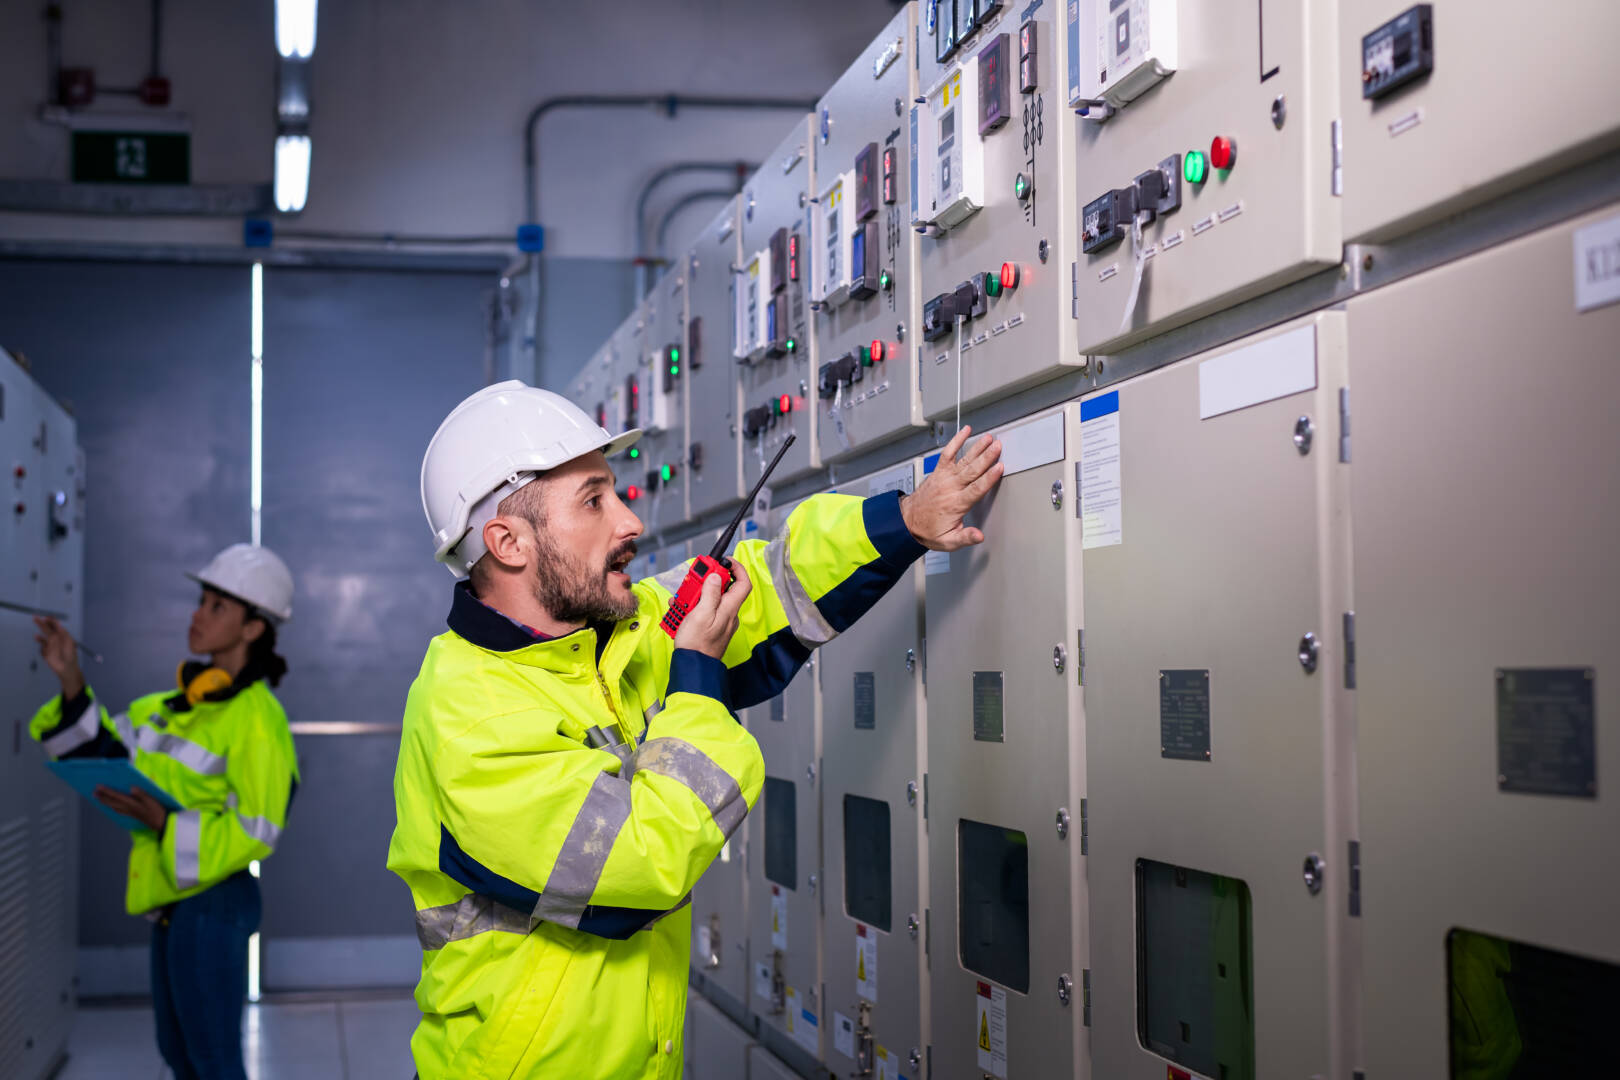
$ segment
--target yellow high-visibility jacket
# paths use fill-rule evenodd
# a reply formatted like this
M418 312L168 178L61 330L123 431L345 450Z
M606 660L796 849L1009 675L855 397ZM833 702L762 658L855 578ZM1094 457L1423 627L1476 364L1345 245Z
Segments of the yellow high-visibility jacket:
M754 582L724 661L678 649L658 624L687 567L634 584L638 613L613 626L598 663L595 628L543 641L478 601L463 583L456 588L448 632L433 640L407 701L395 789L398 820L387 863L411 888L424 964L415 996L423 1016L411 1043L421 1080L488 1078L679 1078L691 928L690 891L759 796L765 768L756 742L731 713L776 695L811 654L871 607L923 551L903 525L896 492L868 499L824 494L800 504L777 539L740 543L735 555Z
M159 692L136 699L125 712L110 716L88 687L71 703L57 696L40 708L31 721L30 732L52 758L79 756L133 757L133 766L176 799L185 809L170 814L162 834L143 829L133 832L126 891L126 909L138 915L196 894L272 854L287 819L288 806L298 779L296 753L283 709L263 680L255 679L190 705L183 693Z

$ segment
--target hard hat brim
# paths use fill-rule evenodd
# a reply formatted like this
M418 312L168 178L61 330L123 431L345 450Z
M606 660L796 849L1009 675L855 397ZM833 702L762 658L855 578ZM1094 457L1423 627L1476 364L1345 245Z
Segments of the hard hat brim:
M605 456L610 458L626 450L639 441L643 434L643 429L636 428L625 432L609 440L609 442L600 448Z
M291 613L271 610L251 600L247 599L195 572L184 571L183 575L194 582L204 586L241 603L251 612L264 616L278 625L289 620Z

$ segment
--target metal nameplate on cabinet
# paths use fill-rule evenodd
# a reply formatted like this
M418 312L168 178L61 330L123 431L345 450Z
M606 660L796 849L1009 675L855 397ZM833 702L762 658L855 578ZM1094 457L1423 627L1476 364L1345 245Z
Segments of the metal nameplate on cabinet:
M853 677L854 727L858 729L873 730L876 726L876 698L875 673L869 672L855 672Z
M1003 672L979 672L972 673L972 714L973 736L976 741L1005 742L1003 707Z
M1210 672L1206 669L1169 669L1159 671L1159 698L1161 757L1201 761L1211 760L1210 713Z
M1498 788L1503 791L1596 798L1595 725L1595 672L1590 668L1526 668L1498 670L1495 674L1498 757Z

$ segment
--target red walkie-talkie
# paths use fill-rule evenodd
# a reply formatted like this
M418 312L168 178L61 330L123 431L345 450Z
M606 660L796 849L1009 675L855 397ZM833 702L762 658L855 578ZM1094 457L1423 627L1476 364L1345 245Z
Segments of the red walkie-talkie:
M659 625L674 639L685 617L699 601L705 581L710 577L718 575L722 583L722 591L730 587L734 579L729 560L723 556L738 527L753 508L754 502L769 476L797 437L790 432L724 533L720 536L709 555L700 555L695 558Z

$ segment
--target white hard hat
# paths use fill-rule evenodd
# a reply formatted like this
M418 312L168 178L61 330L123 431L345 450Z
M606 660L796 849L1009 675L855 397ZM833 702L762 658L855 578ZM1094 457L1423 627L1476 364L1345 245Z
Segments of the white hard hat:
M640 439L640 428L613 437L580 408L558 394L510 380L481 389L461 402L440 425L424 455L420 485L424 512L434 536L435 559L446 564L457 578L465 578L472 565L486 553L480 531L495 513L500 501L542 472L597 450L612 456Z
M269 549L245 543L236 543L222 550L199 572L185 574L188 578L239 599L277 624L291 618L294 585L291 573L284 562Z

